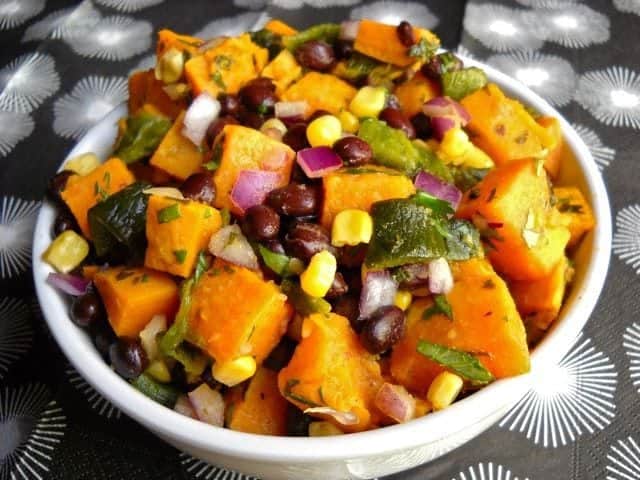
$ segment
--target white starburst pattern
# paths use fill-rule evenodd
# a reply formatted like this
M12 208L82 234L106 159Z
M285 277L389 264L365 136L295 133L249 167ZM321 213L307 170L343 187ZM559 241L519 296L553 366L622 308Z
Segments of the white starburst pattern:
M96 411L99 415L107 418L108 419L119 419L121 416L121 411L99 393L90 385L83 378L74 368L70 367L65 370L65 372L69 381L76 389L84 395L92 410Z
M0 109L7 111L29 113L41 105L43 101L55 93L60 88L60 79L55 67L54 59L50 55L41 53L30 53L21 56L11 62L0 70Z
M240 473L224 469L210 464L185 453L181 452L180 455L180 461L184 469L188 473L194 478L198 480L258 480L254 477L251 477Z
M634 385L640 394L640 324L635 323L627 328L623 336L623 346L630 362L630 377Z
M35 124L30 115L23 112L13 112L0 110L0 158L7 156L15 147L19 142L29 137L35 128Z
M11 278L25 271L31 259L31 245L36 216L40 206L40 202L23 200L11 196L3 197L0 207L0 278Z
M640 205L636 204L624 208L616 215L616 230L613 237L612 244L613 252L623 261L635 269L636 274L640 275Z
M418 2L406 2L382 0L370 4L355 8L351 11L350 16L353 20L363 18L372 19L387 24L396 25L405 20L410 20L413 24L418 25L423 28L433 29L438 25L439 21L438 17L425 5Z
M479 5L468 3L466 9L463 25L467 32L485 46L490 49L500 52L515 50L537 50L544 44L543 39L536 35L535 29L531 29L523 20L523 10L510 8L496 4L485 4Z
M165 0L96 0L97 3L103 6L109 7L123 12L135 12L147 8L161 4Z
M640 480L640 447L636 441L630 436L623 440L619 440L610 446L607 456L608 463L606 469L607 474L606 480Z
M311 6L317 8L340 7L350 6L358 4L362 0L271 0L270 4L277 7L288 9L295 9L303 7L305 5Z
M593 44L601 44L610 39L610 22L608 17L582 4L551 7L531 10L522 14L523 21L529 29L545 40L557 43L565 47L574 48L583 48Z
M30 324L28 307L21 300L17 299L3 298L0 302L0 381L8 371L10 365L25 354L29 349L31 345L33 332Z
M83 35L74 35L66 39L73 50L80 55L92 58L97 58L105 60L116 61L128 59L149 49L151 45L151 35L153 31L152 25L148 21L136 20L123 16L110 16L101 20Z
M475 54L470 51L467 47L462 44L459 44L455 50L455 54L458 55L465 57L465 58L477 60L478 59Z
M519 480L518 476L512 476L512 471L499 464L493 464L493 462L489 462L486 464L481 462L474 466L470 466L465 470L462 471L455 477L451 480ZM529 480L527 476L521 480Z
M614 159L616 154L616 150L604 145L598 135L591 129L581 124L571 124L574 129L585 143L589 149L598 167L602 171L606 166L607 168Z
M618 127L622 126L640 129L640 74L622 66L613 66L603 70L591 71L581 76L574 99L597 119L607 125Z
M78 6L55 11L49 14L42 19L32 24L26 29L21 42L26 42L34 40L43 40L47 38L59 39L68 38L88 32L93 27L99 22L102 16L90 1L84 1Z
M4 0L0 2L0 30L7 30L21 25L31 18L39 14L45 8L45 0Z
M590 339L583 339L581 334L570 351L558 364L552 363L541 366L532 373L531 389L507 414L498 424L502 427L507 426L509 430L523 433L536 444L546 447L556 447L570 443L585 432L593 433L597 430L601 430L612 421L615 415L614 393L617 385L617 374L612 363L608 357L591 345Z
M268 15L264 12L249 12L230 17L219 18L208 23L193 36L205 39L221 36L235 36L250 30L256 30L261 28L266 24L269 19Z
M66 417L55 401L50 401L50 392L42 384L30 384L14 389L6 388L0 392L0 434L3 456L0 465L0 479L6 479L41 480L48 476L49 468L47 464L52 460L52 454L63 436L66 425Z
M618 10L624 12L629 13L633 13L640 16L640 0L613 0L613 3Z
M71 92L57 99L54 105L54 117L53 128L56 133L63 137L76 139L82 136L96 123L100 120L115 107L126 100L128 96L127 80L121 77L90 76L82 80L75 85Z
M528 7L539 8L554 8L566 6L575 4L578 0L515 0L520 4Z
M570 63L558 56L528 51L494 55L487 59L487 63L517 79L553 104L559 106L564 106L570 102L574 94L576 82L576 75Z

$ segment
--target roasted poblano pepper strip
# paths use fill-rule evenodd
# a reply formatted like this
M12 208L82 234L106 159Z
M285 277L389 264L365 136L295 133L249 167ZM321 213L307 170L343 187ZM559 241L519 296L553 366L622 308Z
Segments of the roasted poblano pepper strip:
M292 52L294 52L303 44L312 40L322 40L330 44L334 44L338 36L341 28L339 24L328 23L324 24L318 24L296 34L289 36L283 38L283 45Z
M171 126L171 121L164 116L154 115L146 112L142 112L132 116L128 117L126 121L126 129L119 141L114 156L119 158L127 164L138 161L152 154L156 149Z
M290 280L284 280L281 285L282 292L286 295L293 306L298 313L304 316L316 313L328 314L331 310L331 306L325 299L312 297L305 293L298 284Z
M267 29L262 29L251 33L251 40L258 45L265 48L269 51L269 58L271 59L275 58L282 49L282 37L279 35Z
M158 382L149 375L143 372L140 376L131 381L131 384L142 393L157 402L169 408L173 408L177 400L179 393L177 389L171 385Z
M258 249L264 263L267 267L277 274L283 277L286 277L299 274L303 271L304 266L300 260L292 257L274 252L262 245L258 244Z
M459 70L444 72L441 77L442 90L444 96L448 96L455 100L460 100L486 85L488 80L484 71L476 67L470 67Z

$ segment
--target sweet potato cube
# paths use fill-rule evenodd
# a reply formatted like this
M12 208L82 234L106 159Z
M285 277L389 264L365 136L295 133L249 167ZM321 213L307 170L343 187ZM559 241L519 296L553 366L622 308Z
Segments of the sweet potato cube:
M167 29L163 29L158 32L158 39L156 49L156 55L158 59L169 50L173 48L182 52L186 52L192 56L197 54L199 47L205 42L201 39L187 35L177 34L177 33Z
M395 25L389 25L371 20L363 19L360 24L354 45L354 49L359 52L385 63L390 63L400 67L406 67L417 61L417 58L408 55L409 48L402 43L398 36ZM414 28L414 38L423 38L430 43L439 44L439 39L430 31L418 28Z
M278 383L280 391L285 398L302 410L313 407L326 406L340 412L356 414L358 422L353 425L338 425L342 429L348 431L359 431L372 428L378 419L373 402L377 391L383 382L378 362L361 345L357 335L351 328L346 318L335 314L314 314L304 319L302 340L298 345L289 364L279 372Z
M277 373L265 367L260 367L252 378L242 400L236 403L233 408L228 423L228 427L233 430L265 435L286 435L287 431L286 424L287 402L278 389Z
M271 78L276 86L276 93L281 96L287 88L296 80L299 78L302 72L302 68L298 63L292 53L285 49L284 49L263 69L261 76Z
M509 287L519 312L524 320L528 331L530 326L545 331L557 317L562 306L569 269L569 264L566 257L557 264L549 275L538 280L530 281L510 282Z
M278 19L271 19L265 24L264 28L278 35L284 36L295 35L298 31L289 25L282 21Z
M433 305L432 300L424 298L415 301L408 311L404 335L394 347L391 356L391 372L394 378L412 392L424 397L433 379L445 368L420 354L417 350L419 339L476 354L478 359L497 379L525 373L530 367L526 335L523 323L505 283L495 272L485 258L465 261L452 263L454 287L446 297L452 309L452 319L438 312L423 319L426 310Z
M544 166L550 178L554 179L558 176L563 159L568 155L566 143L564 141L559 120L554 117L545 117L537 118L537 123L546 128L552 143L548 146L549 152L544 161Z
M264 280L258 273L245 268L229 264L217 259L211 269L203 276L195 287L189 319L190 329L201 341L199 342L216 362L226 362L245 355L253 355L259 366L262 362L279 342L284 333L292 311L285 296L273 282Z
M199 252L206 248L210 238L221 226L222 220L219 211L212 207L195 201L181 201L166 197L151 195L148 203L146 221L146 235L148 242L145 257L145 266L186 278L191 275L195 266Z
M254 129L238 125L226 125L223 131L216 140L215 150L221 145L222 154L219 167L214 174L214 180L217 192L215 206L219 208L227 208L234 213L239 214L243 213L231 202L230 194L241 170L265 170L278 172L280 176L280 182L278 186L284 186L288 184L296 153L288 146L269 137Z
M129 77L128 87L129 89L128 110L130 115L134 115L145 106L152 106L161 114L166 116L174 120L179 115L181 111L187 108L186 100L172 100L163 89L164 84L155 78L154 70L137 71Z
M529 157L537 157L543 154L544 150L552 146L555 141L545 127L537 123L524 106L514 99L507 98L497 85L493 84L488 85L467 96L461 100L461 104L467 109L471 117L467 127L470 132L473 143L488 154L498 166L513 160Z
M593 229L595 221L591 207L577 187L554 187L553 192L557 201L556 208L560 213L560 222L568 228L571 236L569 241L568 246L573 246L579 243L584 234Z
M547 276L563 257L565 248L569 239L569 231L562 225L557 226L551 223L550 191L545 171L535 161L528 159L512 161L491 171L484 179L466 193L457 212L458 217L472 220L478 228L489 250L488 255L495 269L514 280L533 280Z
M367 167L367 172L359 173L353 173L338 170L323 177L324 198L321 215L321 224L327 228L331 228L335 215L346 209L358 209L369 211L373 203L384 200L408 197L415 193L415 187L409 178L395 171L381 167Z
M409 80L398 85L394 92L399 101L401 109L406 116L411 117L422 111L423 104L429 100L440 95L440 87L438 83L425 77L422 73L418 73Z
M308 114L318 110L324 110L337 115L339 112L348 108L349 104L356 93L356 89L346 82L333 75L314 72L309 72L291 86L283 93L282 98L285 101L306 101L309 106Z
M152 166L157 167L180 180L184 180L200 170L204 157L204 152L189 139L182 135L183 123L186 112L184 111L179 114L171 128L168 130L160 144L152 156L149 162Z
M111 158L85 176L74 175L70 177L61 195L64 201L74 216L85 237L91 238L88 220L88 211L101 200L133 183L135 179L124 162L117 158Z
M94 277L94 282L104 303L110 324L118 337L135 338L151 319L155 315L166 315L168 319L172 319L177 310L179 302L179 294L177 285L168 274L145 268L114 267L98 271Z

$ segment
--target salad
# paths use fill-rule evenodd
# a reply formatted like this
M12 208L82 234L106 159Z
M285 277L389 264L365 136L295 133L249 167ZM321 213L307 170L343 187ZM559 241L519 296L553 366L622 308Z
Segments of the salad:
M595 223L590 206L576 186L554 184L568 154L557 118L543 116L506 95L477 67L466 67L455 54L441 50L438 37L403 20L397 27L365 19L298 30L273 19L260 31L205 40L165 30L158 32L156 68L131 74L127 117L120 120L112 157L103 163L91 152L69 159L50 182L49 193L57 208L52 241L42 258L54 268L47 281L70 296L70 319L86 330L107 363L134 387L170 409L213 425L257 434L315 436L351 433L409 421L444 408L495 380L525 373L530 369L529 351L559 315L574 270L570 254Z

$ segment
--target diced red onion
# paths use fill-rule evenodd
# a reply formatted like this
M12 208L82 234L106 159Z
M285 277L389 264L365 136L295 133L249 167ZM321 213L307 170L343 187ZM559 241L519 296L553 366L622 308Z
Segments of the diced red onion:
M259 205L263 203L268 193L281 185L281 177L278 172L259 170L242 170L239 174L237 179L232 189L230 196L232 203L243 213L252 206Z
M198 419L206 423L217 426L222 427L224 423L224 416L225 404L222 395L217 391L210 388L206 383L202 383L199 387L188 393L189 400L196 414Z
M438 140L442 140L444 136L447 131L456 127L457 125L456 121L450 117L431 117L431 126L434 137Z
M402 278L400 285L403 288L408 288L413 289L428 286L428 263L416 263L414 264L408 264L400 267L396 270L399 278Z
M450 292L453 287L454 281L450 267L446 259L441 258L429 262L429 289L432 294L446 294Z
M218 230L211 238L208 246L210 253L233 264L255 270L259 268L257 256L246 238L242 233L238 225L229 225Z
M399 423L403 423L412 419L415 414L416 400L403 386L390 384L385 382L375 395L374 403L379 410L386 416Z
M299 121L304 119L308 110L309 106L306 101L293 101L291 102L277 102L275 105L275 116L278 118L288 122Z
M429 173L422 171L415 177L414 185L419 189L439 199L449 202L454 210L456 210L462 197L462 192L455 187L455 185L448 183Z
M440 141L446 132L452 128L461 127L467 125L471 118L469 114L464 107L454 100L448 97L436 97L426 102L423 106L423 113L431 118L431 124L434 135Z
M167 330L167 319L165 315L159 314L154 316L139 334L140 340L150 362L154 360L158 355L159 350L158 341L158 335Z
M360 318L367 318L379 308L393 304L398 287L396 282L388 271L384 270L378 270L374 271L368 271L365 276L361 293L359 305Z
M74 296L80 296L87 292L90 281L80 276L61 273L48 273L47 282L55 288L67 294Z
M360 21L356 20L350 20L341 22L341 27L339 36L340 40L353 41L356 39L359 29L360 25Z
M199 419L187 395L182 394L178 396L176 403L173 410L185 416L190 417L194 419Z
M204 139L208 128L211 123L217 119L221 108L220 102L205 91L196 97L186 112L183 123L182 134L199 147Z
M344 166L342 160L330 147L322 146L320 147L314 147L301 150L297 153L297 162L305 173L310 178L319 178L324 176L329 173Z
M353 425L357 424L359 420L357 415L352 412L344 412L336 410L330 407L314 407L305 409L303 413L306 414L326 415L332 418L342 425Z

